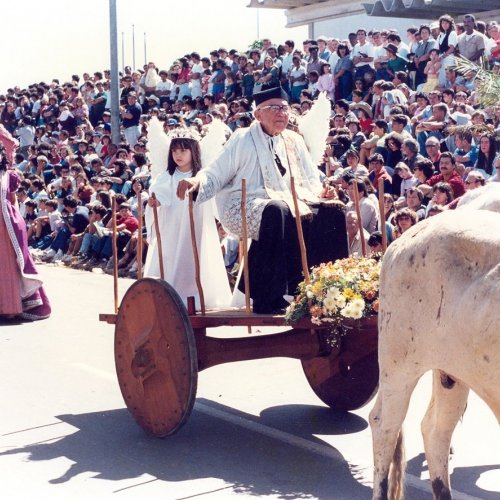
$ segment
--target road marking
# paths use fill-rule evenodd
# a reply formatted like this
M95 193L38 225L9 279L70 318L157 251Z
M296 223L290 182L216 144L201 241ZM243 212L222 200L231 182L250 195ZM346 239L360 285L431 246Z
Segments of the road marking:
M350 464L340 452L334 448L324 445L319 444L283 431L249 420L231 413L216 409L208 405L199 402L195 402L195 410L210 416L239 426L252 431L283 442L290 445L312 452L331 459L342 464L347 462L350 467L355 467L354 464ZM74 363L73 366L107 380L113 382L117 382L117 378L115 374L83 363ZM405 473L405 479L406 485L427 493L432 494L431 484L411 474ZM452 496L457 500L482 500L478 497L475 497L452 489ZM371 486L372 482L363 476Z

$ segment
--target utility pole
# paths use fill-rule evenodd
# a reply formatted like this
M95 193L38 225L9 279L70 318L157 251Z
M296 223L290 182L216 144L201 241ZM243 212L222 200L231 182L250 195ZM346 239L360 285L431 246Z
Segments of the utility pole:
M115 144L119 144L120 140L120 127L119 104L119 86L118 63L117 32L116 0L109 0L110 44L110 66L111 76L110 80L111 102L111 120L112 142Z

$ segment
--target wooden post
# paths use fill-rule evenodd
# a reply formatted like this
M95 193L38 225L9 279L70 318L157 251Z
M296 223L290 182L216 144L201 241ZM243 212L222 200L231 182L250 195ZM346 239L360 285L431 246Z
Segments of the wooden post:
M302 266L304 277L305 282L309 282L310 280L309 270L307 260L307 253L303 233L301 220L300 213L297 196L295 188L295 184L294 177L291 175L290 180L291 191L294 205L295 217L296 224L300 250L301 256Z
M385 253L387 246L387 233L385 221L384 197L384 182L382 178L379 178L378 183L379 205L380 214L381 220L381 224L382 242L383 252Z
M116 200L114 196L112 199L112 244L113 266L113 274L114 296L114 303L115 315L118 311L118 277L117 244L117 231L116 208Z
M362 249L362 256L366 258L366 244L362 222L359 201L359 195L357 182L356 178L351 181L351 185L353 188L353 200L355 207L358 219L358 229L360 234Z
M189 194L189 214L192 246L195 266L195 279L200 299L200 304L202 315L205 315L205 306L204 295L200 275L200 266L197 246L195 228L193 208L193 196L191 191Z
M242 178L241 208L242 226L242 240L241 242L243 258L243 273L245 288L245 306L247 314L251 314L250 305L250 285L249 280L248 257L248 232L247 221L246 202L247 198L246 183L246 178ZM251 333L251 326L248 326L248 333Z
M142 278L142 270L143 248L143 239L142 235L143 229L143 215L142 194L142 190L139 194L138 207L138 237L136 253L137 267L137 278L140 279Z
M153 208L154 225L158 251L158 255L160 272L160 276L163 281L165 278L164 268L163 261L163 256L161 236L159 226L158 217L158 213L156 204L153 204L152 208ZM156 201L156 197L153 191L150 196L152 200Z

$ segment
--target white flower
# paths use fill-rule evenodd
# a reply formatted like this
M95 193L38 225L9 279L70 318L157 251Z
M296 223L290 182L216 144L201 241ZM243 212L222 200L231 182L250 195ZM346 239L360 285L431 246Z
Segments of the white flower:
M314 296L313 292L309 290L306 293L307 298L312 299Z
M364 299L360 298L355 298L351 303L351 307L354 309L359 309L361 313L361 315L365 308L365 303Z
M341 294L341 292L339 288L335 287L330 287L327 292L327 297L329 296L333 298L334 299L338 299L338 298Z
M336 298L329 294L328 293L326 297L323 301L323 304L327 311L330 312L335 312L337 308L338 304Z

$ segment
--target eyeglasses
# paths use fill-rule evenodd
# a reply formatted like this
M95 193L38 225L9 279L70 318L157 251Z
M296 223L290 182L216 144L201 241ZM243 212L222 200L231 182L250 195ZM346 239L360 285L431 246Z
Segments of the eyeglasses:
M410 217L406 215L402 215L397 218L397 221L402 221L406 220L406 221L410 220Z
M268 106L264 106L260 108L257 109L262 110L268 110L274 113L280 112L287 113L289 112L290 108L290 106L286 105L270 105Z
M430 148L436 148L437 146L438 145L430 144L425 144L425 147Z

